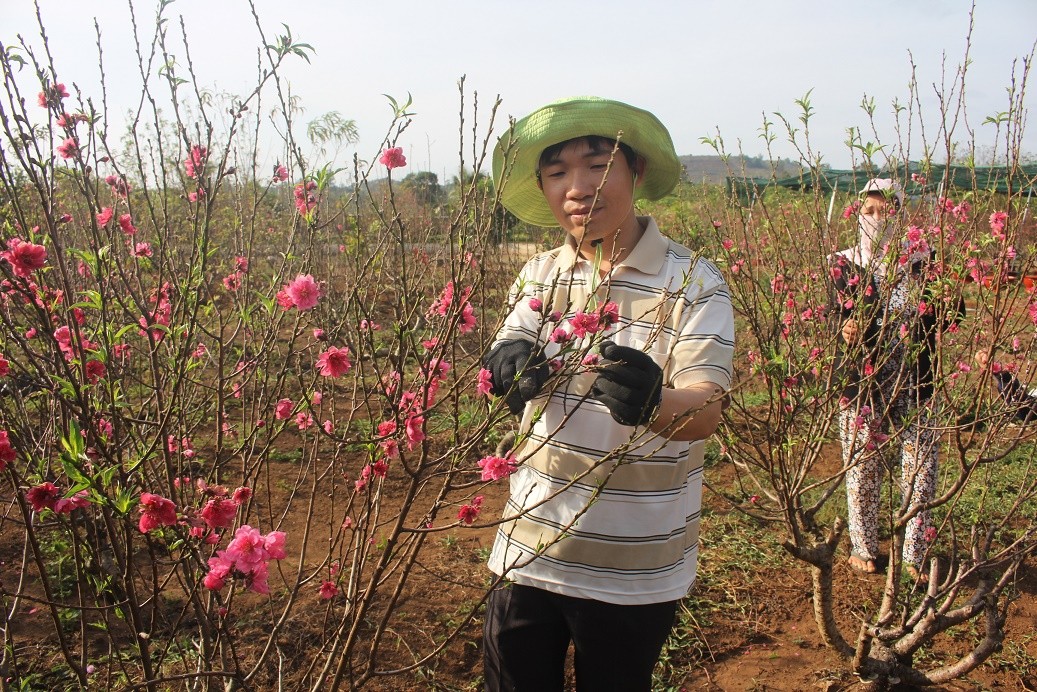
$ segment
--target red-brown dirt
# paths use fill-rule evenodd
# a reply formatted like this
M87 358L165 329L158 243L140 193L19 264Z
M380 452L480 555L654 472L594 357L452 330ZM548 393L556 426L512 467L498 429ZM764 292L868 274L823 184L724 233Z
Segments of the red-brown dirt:
M702 535L702 577L689 600L686 621L698 624L686 645L668 650L672 668L687 671L678 682L661 689L698 690L721 692L740 690L849 690L860 684L845 662L822 644L813 620L809 570L775 546L755 547L773 552L761 566L746 561L743 567L718 565L711 548L722 539L729 510L716 496L707 493ZM430 537L402 599L380 667L387 670L413 662L413 648L426 649L459 622L483 594L490 575L484 565L485 550L492 544L493 528L454 528ZM1011 607L1005 649L963 680L935 689L956 690L1037 690L1037 672L1028 666L1037 658L1037 641L1032 632L1037 616L1037 571L1025 566L1015 587L1018 598ZM439 657L424 667L420 676L413 671L372 681L369 690L473 690L481 688L480 620L478 616ZM841 560L835 572L837 615L848 636L856 634L855 619L873 610L881 595L883 577L855 574ZM9 626L25 657L35 657L34 666L42 670L62 665L49 647L54 644L47 608L25 604ZM311 589L303 595L313 606L298 608L282 635L285 654L298 653L298 661L309 660L302 653L318 641L325 610ZM264 602L259 596L245 595L236 599L234 625L247 643L250 631L262 636L270 621L250 611ZM0 559L4 564L4 588L13 590L14 569L21 557L21 537L9 521L0 535ZM976 630L966 626L942 641L939 650L922 654L935 659L965 652ZM286 488L295 483L298 467L289 461L270 463L270 488ZM504 501L504 483L487 489L482 518L498 517ZM291 539L302 535L305 512L290 512L280 527ZM721 465L707 470L712 484L730 482L729 469ZM274 681L259 679L258 690ZM318 499L318 514L327 499ZM400 483L389 480L390 491Z

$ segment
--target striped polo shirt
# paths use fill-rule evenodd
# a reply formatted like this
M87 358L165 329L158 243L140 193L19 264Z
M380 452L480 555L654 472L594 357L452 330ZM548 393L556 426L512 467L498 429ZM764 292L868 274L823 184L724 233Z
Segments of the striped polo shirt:
M587 396L596 375L580 367L580 355L566 358L566 364L524 409L520 431L526 434L515 454L520 466L510 478L510 495L489 561L490 570L515 582L570 596L618 604L646 604L680 599L689 591L696 575L704 442L670 442L644 427L619 425L605 406ZM577 312L592 312L609 301L618 304L619 320L603 333L613 342L646 351L664 371L664 386L680 388L707 381L727 390L732 379L733 315L726 282L713 264L661 234L653 218L639 217L646 230L630 254L602 281L591 262L578 256L573 242L533 257L524 267L510 294L511 310L497 336L498 340L522 338L544 345L547 358L559 357L561 346L549 338L558 327L570 329ZM544 307L534 312L529 299L538 298ZM563 316L557 324L547 318L555 310Z

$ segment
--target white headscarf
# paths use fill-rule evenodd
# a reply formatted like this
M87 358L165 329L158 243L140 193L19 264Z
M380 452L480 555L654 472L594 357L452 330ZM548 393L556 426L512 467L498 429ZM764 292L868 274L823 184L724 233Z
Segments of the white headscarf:
M878 276L884 276L886 271L886 264L884 260L888 243L895 227L894 218L890 217L883 219L861 214L858 218L858 243L848 248L839 251L830 256L830 261L841 256L860 267L871 271Z
M897 182L888 178L876 178L868 181L862 191L863 196L873 192L880 192L895 197L897 213L881 218L874 216L858 214L858 244L835 253L828 259L831 261L840 256L880 277L885 276L887 247L898 224L899 212L903 207L904 195L902 186Z

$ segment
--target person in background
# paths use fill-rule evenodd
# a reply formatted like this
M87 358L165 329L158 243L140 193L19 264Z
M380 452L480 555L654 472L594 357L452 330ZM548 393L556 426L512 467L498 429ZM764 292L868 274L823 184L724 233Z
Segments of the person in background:
M504 206L526 223L562 228L561 246L532 258L521 271L509 297L509 311L483 364L492 375L492 391L522 416L507 506L489 560L489 568L503 579L488 599L484 633L486 690L562 691L566 651L573 643L577 690L651 690L651 673L673 624L678 600L688 592L696 576L704 440L716 430L732 372L734 325L727 285L715 265L662 234L653 218L636 214L637 198L660 199L678 183L681 169L666 127L651 113L617 101L582 96L552 103L515 122L494 150L493 173Z
M931 295L926 275L931 251L922 239L902 241L903 188L892 179L872 179L866 183L858 216L857 244L829 257L836 296L836 308L842 319L840 334L841 346L836 362L836 379L842 383L838 425L845 474L851 569L871 574L883 569L879 548L879 504L883 471L882 454L890 442L898 450L901 467L900 490L917 514L909 520L904 533L903 564L914 579L925 580L921 568L935 534L930 511L924 507L936 494L939 434L932 423L933 364L938 332L949 325L939 297Z
M989 366L1000 397L1015 421L1026 423L1037 419L1037 390L1033 389L1027 390L1026 386L1008 369L1004 367L999 363L990 363L991 349L981 349L974 354L974 358L977 364L981 369L985 369Z

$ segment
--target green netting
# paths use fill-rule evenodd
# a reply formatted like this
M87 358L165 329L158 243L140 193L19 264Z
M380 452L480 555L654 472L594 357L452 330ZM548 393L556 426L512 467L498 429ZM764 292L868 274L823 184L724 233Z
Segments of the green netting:
M1037 190L1037 165L1006 167L979 167L932 165L924 170L920 167L913 166L907 171L898 168L895 172L883 171L876 174L862 170L821 170L813 174L806 170L802 175L779 179L726 177L726 186L729 194L747 205L767 187L779 187L804 191L819 191L826 195L834 190L855 193L863 188L868 179L875 177L891 177L902 181L909 196L935 193L954 189L963 190L975 189L1006 194L1022 194L1032 197ZM926 181L924 185L910 179L913 172L923 176Z

